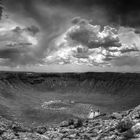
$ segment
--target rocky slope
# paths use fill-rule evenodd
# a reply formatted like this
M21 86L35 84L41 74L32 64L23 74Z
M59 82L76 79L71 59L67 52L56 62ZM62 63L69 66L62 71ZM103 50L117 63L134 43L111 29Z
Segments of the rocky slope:
M111 114L102 114L99 116L91 120L86 119L80 120L82 119L73 119L65 121L56 126L52 126L48 127L46 126L30 127L26 127L22 124L5 119L1 117L0 120L0 140L139 140L140 138L140 105L135 108L127 111L113 113Z

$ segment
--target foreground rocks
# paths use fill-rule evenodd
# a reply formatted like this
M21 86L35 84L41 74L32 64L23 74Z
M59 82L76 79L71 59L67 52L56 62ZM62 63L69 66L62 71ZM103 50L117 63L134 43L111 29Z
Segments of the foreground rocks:
M131 110L125 111L123 112L113 113L109 115L101 115L91 120L85 119L84 120L78 119L73 119L65 121L61 123L57 126L51 127L41 126L34 128L32 128L26 127L19 123L10 121L0 117L0 140L139 140L140 138L140 106L137 106L137 107Z

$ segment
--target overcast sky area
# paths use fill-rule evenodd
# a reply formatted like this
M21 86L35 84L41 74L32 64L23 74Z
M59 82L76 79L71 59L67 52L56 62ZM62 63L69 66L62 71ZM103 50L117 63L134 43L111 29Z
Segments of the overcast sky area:
M25 71L52 72L76 72L99 71L103 72L107 71L118 72L140 72L140 10L139 6L140 4L139 0L134 0L130 1L126 0L5 0L1 1L0 7L2 7L0 11L0 62L0 70Z

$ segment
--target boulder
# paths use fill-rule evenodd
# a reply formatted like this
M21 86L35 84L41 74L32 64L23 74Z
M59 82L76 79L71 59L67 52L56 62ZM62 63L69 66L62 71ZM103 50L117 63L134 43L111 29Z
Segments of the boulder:
M60 123L60 127L68 127L70 125L69 122L70 121L64 121Z
M60 127L64 127L73 126L73 128L77 128L82 126L83 123L81 119L71 119L67 121L63 121L60 125Z
M136 107L133 109L134 110L130 112L129 116L133 119L140 119L140 105Z
M74 119L74 124L73 124L75 128L81 127L83 124L82 120L80 119Z
M111 114L110 117L112 119L122 119L123 115L122 117L122 114L116 112L116 113Z
M140 123L135 124L131 129L133 133L134 131L134 134L140 134Z
M34 131L40 134L44 134L47 130L47 128L43 126L40 126L36 128L35 127Z
M124 118L120 121L116 127L117 128L120 133L121 131L121 133L126 131L130 129L131 129L131 128L133 125L133 123L131 119L126 117L127 118Z
M23 124L15 123L13 124L12 124L11 128L14 132L18 133L16 132L31 132L31 129L22 125Z

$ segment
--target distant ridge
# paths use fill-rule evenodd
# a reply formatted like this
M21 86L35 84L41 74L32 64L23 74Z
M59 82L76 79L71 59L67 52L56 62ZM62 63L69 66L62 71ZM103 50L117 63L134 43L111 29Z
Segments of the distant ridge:
M0 79L1 83L0 84L3 83L3 78L8 84L11 80L10 84L15 84L16 87L16 83L20 84L18 83L24 84L33 87L33 85L36 90L54 91L67 92L70 90L77 92L86 93L92 94L98 92L98 93L109 94L132 94L134 95L139 93L140 91L140 74L138 73L124 73L104 72L96 72L76 73L46 73L26 72L15 72L1 71L0 74Z

